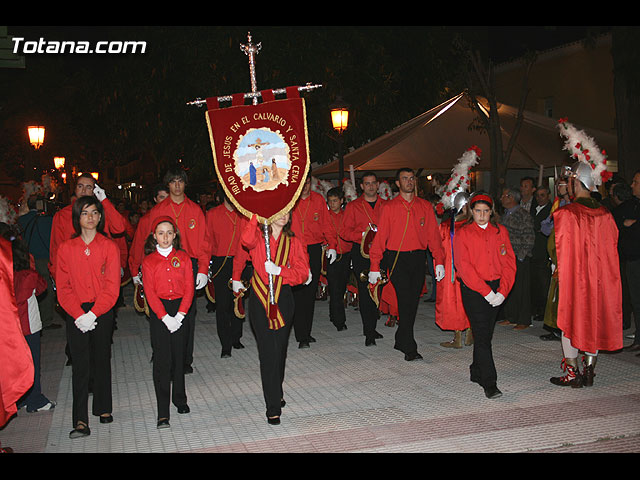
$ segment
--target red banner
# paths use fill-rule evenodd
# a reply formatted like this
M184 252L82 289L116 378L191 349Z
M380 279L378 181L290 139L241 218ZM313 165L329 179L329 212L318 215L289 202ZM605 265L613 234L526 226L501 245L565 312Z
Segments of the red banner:
M207 99L208 110L206 115L217 176L229 199L239 211L249 218L255 213L260 223L270 223L293 207L303 187L309 168L309 154L305 104L303 99L299 97L297 88L289 88L289 96L298 97L274 101L273 95L263 94L265 101L257 105L239 105L245 98L235 98L231 107L219 108L215 99Z

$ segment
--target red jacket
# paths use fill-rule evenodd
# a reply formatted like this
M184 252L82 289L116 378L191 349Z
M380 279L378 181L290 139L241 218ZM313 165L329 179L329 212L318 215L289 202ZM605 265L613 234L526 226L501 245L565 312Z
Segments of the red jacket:
M370 223L378 226L381 211L388 201L378 197L374 209L365 199L361 196L346 205L344 213L343 229L340 236L345 240L360 244L362 237L362 233L366 230Z
M430 250L434 260L434 265L441 265L444 261L444 252L440 236L439 229L431 203L415 195L411 202L407 202L399 195L387 202L382 210L378 225L378 231L371 246L370 253L371 271L379 271L381 258L385 250L399 251Z
M33 295L38 296L47 290L47 282L38 272L32 269L14 271L14 285L17 308L23 333L27 335L35 333L41 330L42 324L39 318L39 310L37 311L38 318L34 318L35 311L29 308L38 309L37 299L34 305L29 305L29 300Z
M58 250L56 265L56 284L58 300L62 308L75 319L86 312L80 306L84 303L95 302L91 310L98 317L106 313L116 304L120 291L120 253L117 244L98 232L93 240L87 247L81 237L76 237L61 244ZM89 255L86 254L88 247Z
M454 236L454 263L458 275L466 286L484 296L488 295L492 291L485 281L490 281L500 279L500 286L496 293L500 293L506 298L511 290L515 279L516 269L516 261L507 230L503 225L499 228L489 223L485 230L473 222L458 229Z
M53 216L50 244L49 271L55 280L56 267L57 252L60 245L65 241L70 239L75 233L72 222L72 209L75 199L72 203L59 211ZM105 221L104 233L108 236L122 234L126 229L125 220L109 200L105 199L101 203L104 209Z
M240 239L243 229L247 222L246 218L235 210L229 211L225 205L222 204L207 211L205 216L207 232L209 237L210 256L224 257L227 256L235 256L237 250L240 243Z
M182 250L173 249L169 255L165 257L156 251L149 254L143 259L142 266L144 293L151 309L161 320L167 313L160 299L171 300L182 299L178 312L187 313L192 303L195 291L192 264L189 255Z
M325 234L328 239L329 247L331 249L336 249L337 254L350 253L352 246L351 242L345 241L341 236L344 226L344 211L341 211L337 214L330 210L329 211L327 216L328 218L328 223L329 227Z
M304 246L320 243L328 243L328 239L325 233L328 229L328 208L324 199L321 194L311 191L309 196L305 199L299 198L294 208L291 213L291 229Z
M209 239L206 228L206 221L205 216L200 206L187 197L179 204L175 203L170 197L168 197L154 206L150 213L150 226L158 216L167 216L176 219L177 226L180 233L181 246L190 257L197 259L198 265L198 273L208 274L210 255Z

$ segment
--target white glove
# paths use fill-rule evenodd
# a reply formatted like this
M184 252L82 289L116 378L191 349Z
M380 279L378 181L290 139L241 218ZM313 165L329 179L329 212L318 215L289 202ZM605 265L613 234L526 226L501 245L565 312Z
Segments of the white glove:
M176 318L167 314L162 318L162 321L166 326L170 332L171 333L173 333L179 329L181 325L176 319Z
M329 264L332 264L337 258L337 251L334 249L329 249L326 251L326 255L329 260Z
M494 300L489 303L494 307L500 306L503 302L504 302L505 298L501 293L497 293L494 298Z
M281 271L281 267L276 265L276 264L269 260L268 260L266 261L265 262L265 269L268 274L275 275L280 275Z
M311 282L313 278L313 276L311 270L309 270L308 277L308 278L304 283L304 285L309 285Z
M124 270L121 266L121 278L123 278L124 274Z
M444 278L445 274L445 269L443 265L436 265L435 268L435 277L436 281L440 281Z
M492 290L490 293L485 296L484 295L485 300L493 306L493 303L491 302L494 302L496 298L496 293Z
M97 323L96 320L96 315L90 311L78 317L75 321L75 324L79 330L80 329L83 334L89 331L94 329Z
M142 279L140 273L139 275L132 277L132 280L135 285L142 285Z
M96 198L101 202L107 198L105 191L105 190L100 187L96 183L94 186L93 192Z
M196 277L196 290L203 288L207 285L208 281L208 277L206 274L202 273L198 273Z
M241 281L233 280L232 281L232 288L234 293L236 294L245 289L244 285Z
M376 284L381 277L381 276L380 272L369 272L368 277L368 279L369 283L374 284Z
M177 321L180 326L182 325L182 322L185 316L186 315L181 312L178 312L174 317L176 321Z

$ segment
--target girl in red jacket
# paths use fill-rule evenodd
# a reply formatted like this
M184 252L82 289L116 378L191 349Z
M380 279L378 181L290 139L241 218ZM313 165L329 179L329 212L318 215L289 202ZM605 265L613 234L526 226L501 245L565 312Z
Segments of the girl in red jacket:
M67 340L73 360L72 367L73 410L72 419L74 429L70 433L70 438L86 437L91 433L88 424L88 399L90 378L93 378L93 397L92 414L100 416L100 423L112 423L111 346L114 318L113 309L120 293L120 253L117 245L103 234L105 218L102 204L95 196L84 196L75 201L72 210L72 222L75 232L75 236L58 247L55 273L58 301L67 314Z
M184 370L188 333L182 322L194 299L194 280L191 260L189 256L180 246L180 237L175 220L168 216L161 216L154 219L145 247L146 255L142 263L142 279L146 298L150 308L150 331L153 354L153 378L157 402L157 428L169 428L170 399L177 408L178 413L184 414L190 411L187 401Z

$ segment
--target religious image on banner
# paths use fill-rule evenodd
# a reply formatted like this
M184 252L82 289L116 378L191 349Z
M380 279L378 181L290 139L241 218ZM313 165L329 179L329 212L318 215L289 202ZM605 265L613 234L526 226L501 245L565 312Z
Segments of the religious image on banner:
M287 98L277 100L267 92L263 92L263 102L255 105L244 105L244 97L235 95L231 106L220 108L216 99L207 99L207 120L216 171L220 183L232 204L244 215L249 218L256 214L260 223L269 223L292 209L302 190L309 168L309 154L305 104L296 87L291 87L287 90Z
M239 143L234 153L235 173L240 177L244 189L251 188L258 192L265 190L274 190L281 182L288 186L288 176L291 165L289 158L290 148L280 130L272 131L268 128L249 129L246 134L239 139Z

